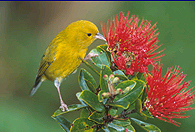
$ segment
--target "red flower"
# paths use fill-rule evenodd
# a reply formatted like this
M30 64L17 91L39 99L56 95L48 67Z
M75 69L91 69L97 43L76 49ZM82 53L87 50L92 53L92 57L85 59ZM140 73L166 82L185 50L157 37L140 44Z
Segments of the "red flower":
M165 121L165 122L169 122L175 124L173 125L179 126L180 123L177 122L172 119L175 118L187 118L190 116L184 116L185 113L182 112L187 111L195 108L187 107L194 103L194 92L191 92L194 87L188 90L186 90L189 85L190 85L190 81L186 82L182 82L186 76L181 73L183 72L180 72L180 68L178 67L167 69L167 73L162 77L161 78L162 63L161 65L159 61L159 65L155 64L153 65L153 69L150 75L148 72L146 76L145 76L149 90L148 89L147 95L148 99L145 103L146 108L148 108L150 112L151 112L153 116Z
M131 74L132 76L135 72L139 72L143 73L148 71L148 70L147 66L151 64L156 61L156 59L164 55L154 57L158 54L163 51L160 51L155 53L153 52L161 46L157 46L157 42L158 42L157 38L159 33L155 34L157 30L156 28L155 30L156 24L154 24L151 28L151 23L143 19L139 25L139 21L138 17L133 16L129 19L128 20L129 14L131 12L128 12L126 17L125 17L123 12L121 12L119 18L116 15L116 20L112 19L110 23L110 27L108 26L109 24L109 19L107 22L107 30L105 30L105 25L101 23L103 33L107 41L110 50L113 56L114 63L117 65L119 70L124 70L126 74Z

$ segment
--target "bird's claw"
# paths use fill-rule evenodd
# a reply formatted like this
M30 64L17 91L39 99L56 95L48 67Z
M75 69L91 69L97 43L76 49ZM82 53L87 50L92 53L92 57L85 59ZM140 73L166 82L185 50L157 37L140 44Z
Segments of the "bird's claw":
M69 111L69 110L66 104L65 103L61 103L61 106L59 107L64 113L65 109L67 111Z

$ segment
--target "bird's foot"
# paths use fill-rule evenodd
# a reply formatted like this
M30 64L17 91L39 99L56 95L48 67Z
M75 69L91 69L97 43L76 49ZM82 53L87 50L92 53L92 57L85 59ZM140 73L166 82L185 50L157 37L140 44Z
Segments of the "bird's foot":
M92 63L91 57L97 57L98 55L99 54L95 54L91 52L92 53L90 53L84 58L85 62L86 60L90 60Z
M67 111L69 111L68 107L67 106L64 102L62 102L60 107L59 107L64 113L65 109Z

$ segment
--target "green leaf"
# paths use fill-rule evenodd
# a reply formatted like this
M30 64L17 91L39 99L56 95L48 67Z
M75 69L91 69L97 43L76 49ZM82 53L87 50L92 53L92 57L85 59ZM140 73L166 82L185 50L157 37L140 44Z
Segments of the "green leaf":
M79 97L79 99L80 99L86 103L88 105L95 110L98 110L96 111L100 112L104 111L104 106L98 101L98 97L92 92L87 90L86 90L82 91L82 92Z
M131 121L128 119L124 120L113 120L112 123L119 126L125 126L123 127L130 125L131 125Z
M98 100L101 102L105 101L104 100L103 96L101 95L106 91L101 90L100 92L99 90L98 96Z
M111 70L108 66L104 65L101 66L100 77L100 86L101 90L98 94L98 98L101 103L103 100L104 100L102 96L102 95L104 92L108 92L109 90L108 91L108 86L107 81L102 77L105 75L111 76L109 75L113 74Z
M91 74L87 71L85 69L81 69L79 76L79 84L82 90L90 90L95 93L96 91L97 85L95 80Z
M71 126L70 132L96 132L96 126L95 128L96 124L95 123L91 121L86 118L77 118L73 123L72 128Z
M144 90L141 96L140 97L141 101L144 102L146 101L147 97L146 88L144 88Z
M108 92L108 87L107 82L103 77L104 75L108 75L108 77L112 74L113 74L111 70L108 66L104 65L101 66L100 79L100 86L101 90Z
M111 56L110 52L107 51L107 45L99 45L101 46L97 46L96 49L92 49L90 52L90 53L97 54L99 55L97 57L93 57L91 58L93 63L97 66L101 68L101 65L104 64L108 66L109 67L110 67L111 61Z
M52 116L53 119L57 121L62 128L67 132L70 132L70 128L72 124L72 123L65 118L61 115L57 115L59 116Z
M108 126L104 126L103 125L102 130L99 131L102 132L118 132L114 129L109 127L108 129Z
M144 73L137 73L137 75L136 75L138 79L143 81L146 82L144 75Z
M112 122L108 123L108 129L112 132L126 132L126 130L127 126L131 125L131 123L129 119L125 120L113 120Z
M107 104L114 107L120 107L124 109L126 109L130 106L130 102L124 101L120 101L116 102L111 102Z
M127 87L128 87L132 90L136 85L136 82L131 80L128 80L121 82L114 88L116 89L121 88L123 92L126 88ZM125 96L130 93L130 91L123 94L120 94L115 97L115 100L117 100Z
M141 94L144 88L145 84L146 83L140 80L134 80L136 83L135 87L133 87L133 89L124 96L120 98L118 98L118 97L114 99L113 103L120 105L117 107L121 107L125 109L128 107L130 106L129 105L134 103L138 98ZM127 106L126 102L127 102L130 104Z
M94 72L98 75L100 75L100 73L93 67L84 59L80 58L84 64L88 67ZM99 68L99 67L98 66L98 68Z
M142 113L142 103L140 99L137 99L135 102L135 109L138 114L145 120L147 120L147 116L144 116L146 115Z
M117 70L112 73L115 75L121 75L126 77L126 76L121 70Z
M94 111L89 117L88 119L93 121L97 123L98 124L103 124L104 122L103 123L103 118L105 114L104 112L98 113L100 112Z
M118 108L114 108L114 107L110 109L110 111L109 115L114 116L115 116L118 110Z
M145 109L147 110L145 110L140 113L142 117L143 116L150 118L154 118L153 115L148 111L150 110Z
M133 126L131 125L130 125L125 128L129 131L127 132L135 132L135 130Z
M103 126L98 132L110 132L110 131L107 126Z
M142 103L140 99L137 99L135 102L135 109L137 113L141 113L142 109Z
M88 106L85 102L80 99L79 98L79 97L81 93L82 92L77 92L76 95L77 99L83 104L81 105Z
M79 104L72 104L74 105L69 105L68 107L69 111L66 111L62 112L61 109L56 110L52 116L56 117L56 116L67 113L81 109L87 107L85 105Z
M125 132L125 129L127 128L120 126L116 125L111 122L111 123L108 124L108 128L110 131L111 132Z
M80 118L88 118L89 114L89 111L87 109L83 109L80 114Z
M123 80L128 80L128 78L121 70L117 70L112 73L116 76L114 77L119 77L119 79L125 81Z
M138 126L148 132L161 132L161 130L156 126L152 124L147 123L134 118L131 118L131 120L135 122Z
M120 88L124 91L126 87L130 87L132 89L135 87L136 83L136 82L131 80L127 80L122 82L121 82L114 88L116 89Z
M117 130L117 126L112 127L114 126L109 127L111 126L107 127L109 126L103 126L101 130L99 131L102 132L117 132L120 130ZM122 127L119 126L119 128L122 128L121 132L128 132L126 131L131 132L135 132L135 130L132 125L128 125L130 126Z

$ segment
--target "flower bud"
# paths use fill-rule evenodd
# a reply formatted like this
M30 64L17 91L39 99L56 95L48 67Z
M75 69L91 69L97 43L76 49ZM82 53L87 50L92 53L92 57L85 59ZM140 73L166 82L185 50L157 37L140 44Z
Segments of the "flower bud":
M105 80L108 80L108 75L105 74L103 77Z
M111 96L112 95L108 92L104 92L106 93L102 93L102 97L105 98L107 98Z
M116 90L116 94L121 94L123 92L121 88L119 88Z
M130 87L126 87L124 91L122 92L126 93L130 91L132 89Z
M118 78L120 77L116 77L114 78L112 83L116 83L119 82L120 79Z
M114 75L112 73L109 77L110 81L112 82L114 79Z

